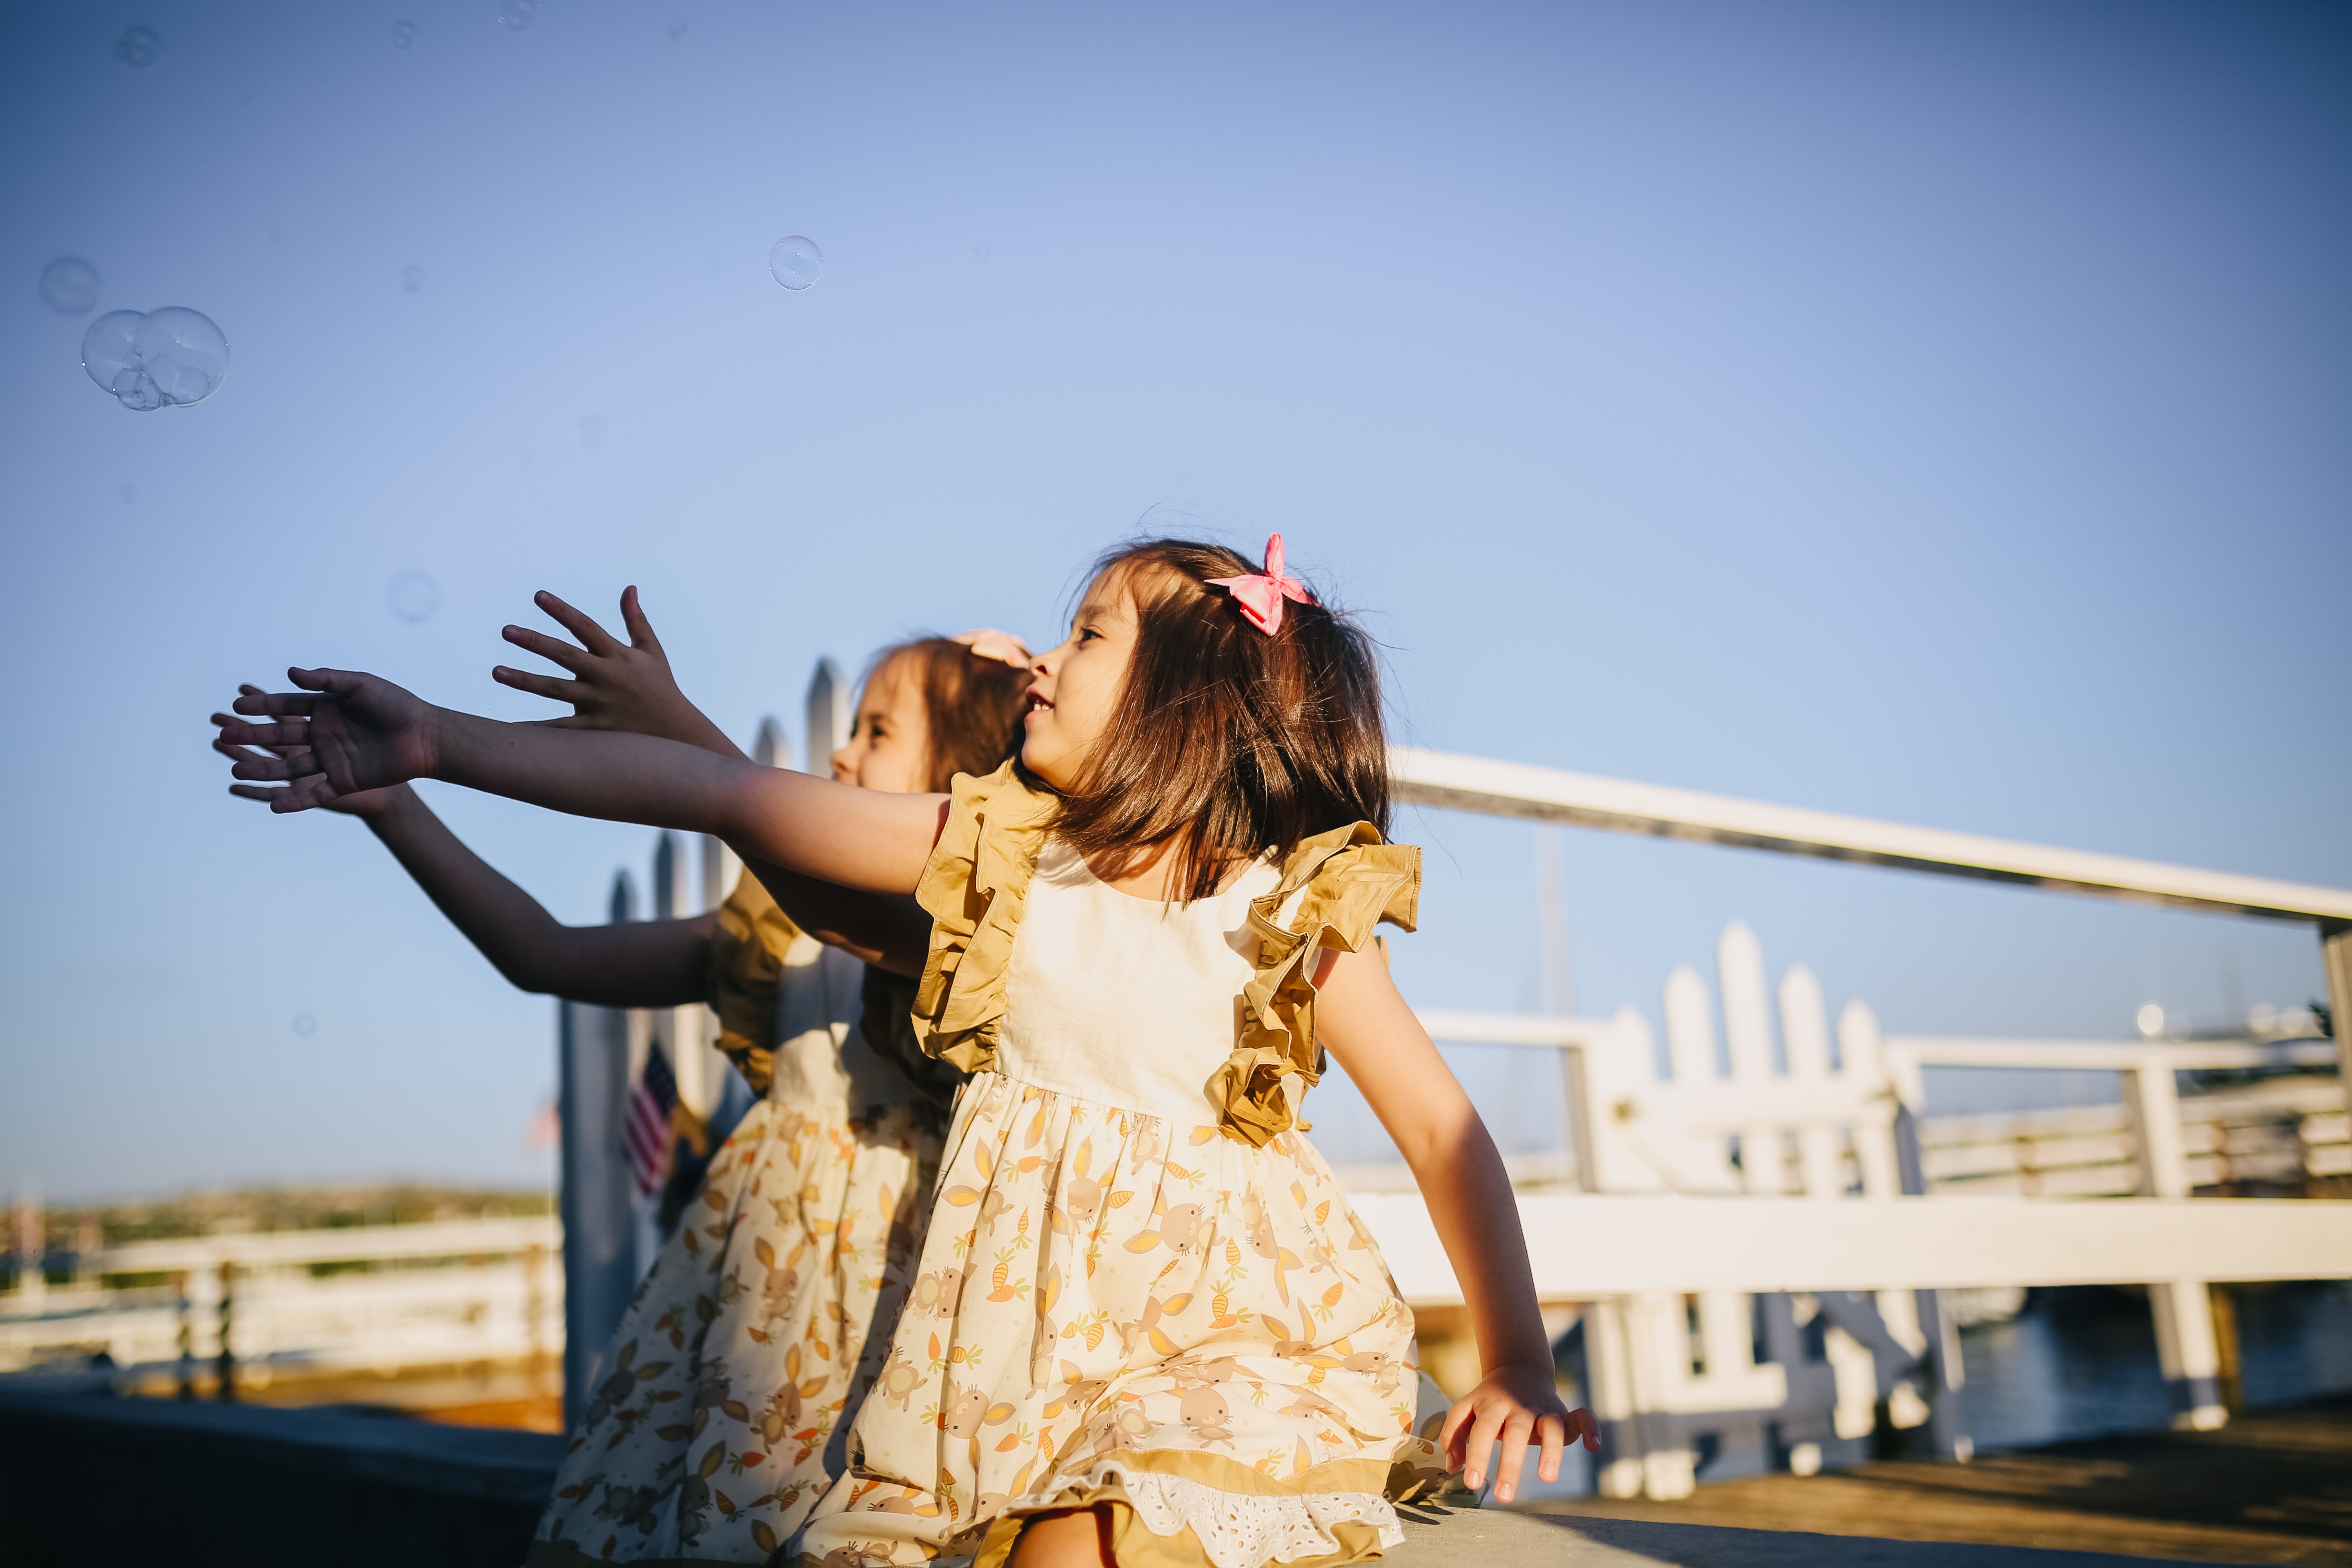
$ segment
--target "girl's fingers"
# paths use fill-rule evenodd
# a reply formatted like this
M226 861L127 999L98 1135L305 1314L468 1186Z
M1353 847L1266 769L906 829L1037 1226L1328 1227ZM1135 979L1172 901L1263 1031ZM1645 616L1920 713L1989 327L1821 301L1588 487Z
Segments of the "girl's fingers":
M549 660L575 674L580 673L583 666L593 663L594 656L583 649L522 626L509 624L502 628L501 637L507 641Z
M231 795L241 798L267 803L274 799L284 791L244 784L234 784L227 787Z
M1465 1483L1474 1489L1481 1489L1486 1481L1493 1447L1505 1425L1509 1407L1500 1403L1490 1405L1480 1410L1471 1429L1466 1447L1464 1473Z
M578 637L583 647L593 657L605 658L619 650L621 645L592 617L572 606L552 593L542 590L534 595L534 602L542 611Z
M249 687L240 686L240 695L232 705L235 713L250 716L310 716L314 710L317 698L297 693L267 693Z
M641 609L637 587L631 585L625 588L620 602L622 617L634 647L658 656L662 655L662 649L648 619Z
M1564 1450L1567 1443L1566 1424L1559 1416L1548 1414L1537 1419L1536 1434L1540 1439L1541 1448L1537 1475L1543 1482L1549 1483L1558 1480Z
M1580 1409L1574 1413L1581 1426L1581 1439L1589 1452L1599 1453L1601 1446L1596 1415L1589 1409Z
M1465 1438L1465 1425L1475 1413L1474 1407L1465 1400L1457 1400L1450 1405L1443 1422L1436 1442L1439 1452L1445 1458L1449 1468L1459 1468L1466 1461L1466 1453L1457 1441Z
M495 667L491 672L493 680L517 689L578 707L582 697L590 689L583 682L540 675L503 666Z
M248 753L234 762L231 771L232 777L236 780L281 782L315 775L316 769L306 766L298 771L285 759L273 755Z
M1498 1501L1509 1502L1516 1495L1533 1425L1532 1415L1522 1407L1514 1406L1503 1424L1500 1436L1496 1497Z
M310 744L309 720L292 719L272 723L252 723L216 714L214 719L220 728L219 739L234 743L268 747L304 747Z

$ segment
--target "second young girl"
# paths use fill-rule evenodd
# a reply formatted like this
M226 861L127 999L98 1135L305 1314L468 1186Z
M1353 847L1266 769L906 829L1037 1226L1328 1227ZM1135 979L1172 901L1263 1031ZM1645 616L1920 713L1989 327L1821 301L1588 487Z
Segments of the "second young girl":
M296 670L309 693L239 701L278 724L230 724L227 738L312 747L307 765L247 763L245 776L291 779L277 807L299 811L331 792L428 774L581 814L719 833L746 856L850 888L917 894L934 920L913 1022L926 1050L979 1075L961 1098L910 1301L850 1438L850 1472L830 1489L793 1551L812 1563L907 1563L969 1553L982 1567L1190 1562L1226 1568L1355 1563L1402 1539L1385 1490L1418 1443L1406 1358L1412 1325L1370 1238L1299 1128L1298 1107L1329 1052L1347 1069L1413 1170L1464 1291L1486 1373L1435 1434L1451 1460L1508 1501L1532 1444L1550 1480L1566 1440L1596 1441L1589 1415L1559 1400L1508 1181L1483 1125L1391 983L1372 942L1376 923L1413 924L1418 854L1385 842L1389 799L1377 670L1367 638L1285 572L1277 538L1261 573L1227 549L1171 540L1127 546L1101 561L1063 644L1035 661L1020 761L939 796L885 798L738 766L643 737L537 734L434 708L372 676Z
M474 855L405 784L339 795L329 807L362 818L457 926L519 987L615 1006L662 1006L704 999L720 1017L720 1046L758 1098L694 1184L674 1193L685 1207L604 1352L529 1555L533 1568L605 1561L766 1563L844 1468L845 1425L872 1384L912 1274L950 1101L962 1075L913 1048L906 1022L912 986L803 932L748 871L719 911L689 919L568 928ZM1003 659L1008 640L993 633L982 655L961 640L922 637L877 653L859 695L850 741L830 759L836 781L891 794L941 789L955 773L990 769L1014 744L1027 676ZM556 723L668 736L739 761L741 753L679 693L632 593L622 600L630 645L549 595L541 605L581 639L578 647L509 627L509 639L568 667L570 682L500 668L504 683L574 704L577 713ZM689 1466L715 1442L738 1461L722 1476ZM854 923L877 947L891 941L870 909Z

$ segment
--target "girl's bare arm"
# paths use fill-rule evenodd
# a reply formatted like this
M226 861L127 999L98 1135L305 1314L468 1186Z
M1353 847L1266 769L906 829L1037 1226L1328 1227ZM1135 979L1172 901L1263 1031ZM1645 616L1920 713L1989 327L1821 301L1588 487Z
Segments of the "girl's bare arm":
M383 807L362 816L369 827L436 906L509 983L523 990L614 1007L672 1006L705 998L709 946L716 926L715 913L688 919L570 927L558 921L537 901L465 846L412 789L403 785L386 791Z
M1445 1425L1443 1443L1472 1488L1485 1484L1491 1447L1502 1447L1495 1468L1497 1500L1508 1501L1517 1489L1526 1447L1540 1444L1539 1477L1556 1480L1564 1443L1579 1437L1598 1447L1590 1412L1569 1412L1556 1392L1552 1351L1540 1319L1515 1197L1504 1165L1481 1119L1393 984L1381 956L1369 952L1328 955L1318 986L1317 1036L1348 1073L1410 1165L1464 1293L1486 1377L1477 1389L1455 1402Z
M433 706L381 679L357 672L295 669L289 674L302 692L239 698L236 712L275 721L226 721L220 738L228 744L308 749L305 774L281 756L239 762L239 779L290 782L270 800L273 810L299 812L340 795L428 776L575 815L716 834L746 859L851 888L887 893L911 893L944 817L946 796L889 795L769 768L649 736L505 723Z

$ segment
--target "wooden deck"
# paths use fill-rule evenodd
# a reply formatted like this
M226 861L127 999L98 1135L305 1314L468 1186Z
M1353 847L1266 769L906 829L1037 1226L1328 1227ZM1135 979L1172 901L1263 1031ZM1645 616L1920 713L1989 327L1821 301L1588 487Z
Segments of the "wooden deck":
M2242 1415L2214 1432L2146 1431L2027 1450L1982 1454L1969 1466L1880 1460L1806 1479L1778 1475L1704 1484L1693 1497L1675 1502L1577 1499L1538 1505L1542 1513L1898 1540L2032 1547L2230 1564L2352 1564L2352 1394Z

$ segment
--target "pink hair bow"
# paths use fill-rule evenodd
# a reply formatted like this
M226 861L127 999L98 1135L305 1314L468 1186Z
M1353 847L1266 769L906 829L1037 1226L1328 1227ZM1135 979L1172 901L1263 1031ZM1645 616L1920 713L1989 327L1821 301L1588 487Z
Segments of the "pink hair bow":
M1285 598L1310 605L1315 602L1301 582L1285 574L1286 560L1282 535L1276 533L1270 535L1265 550L1264 573L1206 580L1210 584L1226 586L1244 616L1269 636L1278 633L1285 615Z

